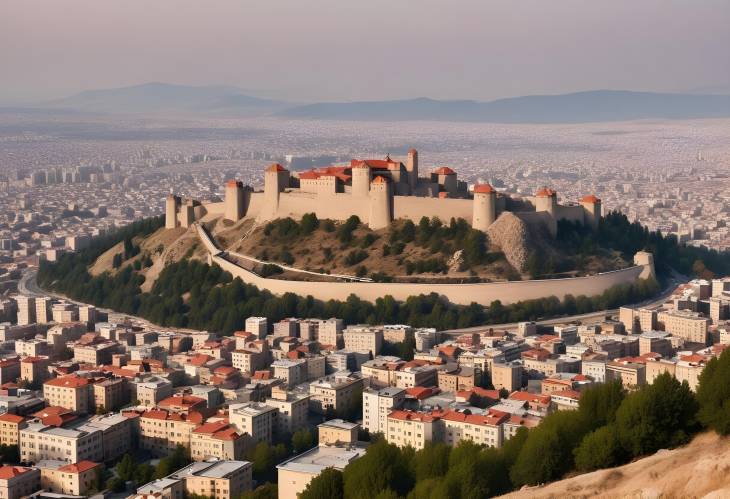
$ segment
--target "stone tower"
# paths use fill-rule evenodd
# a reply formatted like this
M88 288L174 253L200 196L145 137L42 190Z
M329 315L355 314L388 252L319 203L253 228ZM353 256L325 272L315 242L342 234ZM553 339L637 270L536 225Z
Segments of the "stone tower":
M482 231L486 231L489 226L496 220L496 192L490 184L477 184L474 188L472 228Z
M602 215L601 200L594 195L591 194L582 198L580 201L581 206L583 207L585 224L591 227L595 232L598 228L598 225Z
M289 184L289 171L277 163L271 165L265 170L264 187L264 205L261 214L264 219L269 219L276 218L278 211L280 194Z
M412 148L408 151L408 155L406 165L406 169L408 172L408 177L410 192L413 196L416 192L418 180L418 153L416 149Z
M351 168L351 173L352 177L351 181L352 189L352 195L358 197L364 197L368 196L370 189L370 169L364 161L353 164Z
M226 183L225 190L225 203L224 218L229 221L236 222L245 216L244 209L244 191L242 182L234 180L230 180Z
M179 197L172 194L170 194L166 197L165 212L165 229L175 229L178 225L177 214L181 201Z
M375 230L388 227L392 220L391 199L392 197L390 184L387 179L381 176L376 176L373 180L370 186L370 212L368 225L371 229Z
M541 212L545 211L549 213L555 217L557 204L557 192L548 188L541 188L535 195L535 209L537 212Z

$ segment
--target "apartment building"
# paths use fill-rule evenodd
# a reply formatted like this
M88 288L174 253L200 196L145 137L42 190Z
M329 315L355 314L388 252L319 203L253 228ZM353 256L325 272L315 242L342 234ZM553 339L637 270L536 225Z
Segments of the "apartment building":
M67 428L56 427L33 421L28 423L26 427L20 430L20 454L22 462L38 462L42 460L60 460L70 464L85 460L100 462L104 459L102 432L96 429Z
M522 365L516 362L504 363L498 363L494 362L491 369L492 384L496 390L504 389L511 392L521 389L522 381L523 372Z
M139 405L150 408L154 407L162 400L172 396L172 383L167 379L155 376L152 376L139 381L132 381L130 384L132 399L139 401Z
M663 311L658 313L658 321L664 325L664 331L675 336L684 338L688 341L706 346L708 329L711 321L697 313L686 310L679 311Z
M362 396L363 380L361 377L344 373L336 373L336 374L311 382L309 387L310 401L310 410L318 414L324 415L329 410L333 411L337 414L342 414L357 403L359 398Z
M318 443L321 445L329 445L352 444L357 443L360 424L345 421L341 419L333 419L318 425Z
M25 417L5 412L5 413L0 415L0 445L19 445L19 431L27 426Z
M675 374L676 379L680 382L687 381L690 387L694 391L696 391L699 385L699 377L704 369L709 359L703 355L695 354L688 355L681 355L676 363Z
M36 466L40 471L40 475L41 487L55 493L60 494L78 496L82 496L87 495L87 491L93 488L96 480L97 472L102 465L91 461L86 460L71 464L58 460L44 460L39 462Z
M385 436L387 441L400 447L405 447L409 446L416 450L423 449L427 442L435 440L440 440L439 428L437 423L439 420L439 416L419 412L400 410L395 410L388 415Z
M105 341L89 344L79 344L75 345L73 350L74 354L74 360L80 363L85 363L95 365L111 364L112 355L120 351L120 345L114 341Z
M252 489L252 463L245 461L217 461L213 462L195 462L164 478L155 480L137 489L137 494L129 497L135 499L147 499L152 497L162 499L182 499L193 494L214 499L227 499L238 498L244 493Z
M457 367L446 370L444 369L438 371L438 386L442 391L447 392L465 391L470 390L481 381L481 374L478 369L466 367Z
M440 432L445 443L451 446L456 446L463 440L470 440L477 444L493 447L501 447L503 443L503 423L509 420L509 413L495 410L491 410L484 414L468 414L463 412L449 411L440 415L440 424L444 427Z
M308 377L307 363L306 359L298 359L294 360L286 359L281 359L273 362L271 365L272 372L274 377L283 380L288 388L291 388L302 383L307 381Z
M363 428L367 429L370 433L380 433L385 434L387 429L387 419L389 414L395 410L400 408L405 400L406 396L406 389L395 387L386 387L381 389L369 388L363 389L363 402L362 406L363 422Z
M280 435L292 434L298 430L306 427L309 408L309 401L310 397L307 393L290 392L281 387L273 387L271 390L271 396L265 399L264 403L268 406L276 409L275 424L275 430Z
M36 323L36 317L35 298L27 296L19 295L15 297L17 304L17 323L19 326L32 324Z
M111 461L122 456L136 446L136 420L121 413L114 412L106 414L93 416L77 429L86 431L90 433L94 431L100 431L102 435L103 459L104 462Z
M344 348L347 350L363 352L368 352L375 357L380 353L382 347L384 334L382 328L365 326L350 326L343 331L342 335L344 343Z
M49 406L58 406L66 408L78 414L83 414L94 412L92 383L87 379L74 375L70 375L47 380L43 385L43 396Z
M129 391L126 378L110 378L93 384L94 406L103 408L108 411L113 411L118 409L124 405L129 401L128 396Z
M34 468L8 465L4 465L0 467L0 498L5 499L18 499L32 494L40 489L40 471Z
M241 349L231 352L231 362L233 367L244 373L252 374L256 371L264 368L266 357L265 353L251 349Z
M4 383L14 382L20 377L21 371L20 361L18 357L13 357L0 360L0 384L6 384Z
M26 357L21 360L20 365L20 378L32 383L40 384L49 378L50 374L48 368L50 364L49 358L45 356L38 356L36 357Z
M213 459L224 460L236 460L242 458L246 450L246 441L250 439L241 435L237 432L235 427L224 421L217 421L203 424L193 430L190 436L190 456L195 461L201 461Z
M606 365L606 381L620 379L624 387L629 388L635 388L644 385L646 381L646 371L645 364L629 361L618 360L614 362L608 362Z
M229 407L229 422L242 434L248 434L253 440L256 443L264 441L270 443L272 442L272 437L277 415L276 416L277 409L262 403L253 402L238 404L231 404Z
M203 420L202 415L194 412L189 415L158 409L145 411L139 418L140 434L140 447L159 456L164 456L170 453L179 445L189 449L192 431L202 424Z
M342 334L343 336L343 320L341 319L331 318L331 319L319 321L319 323L315 339L322 345L328 345L338 349L343 347L344 344Z
M657 359L653 360L647 360L645 364L645 383L652 384L658 376L665 373L669 373L673 378L675 375L676 365L676 361L669 359Z
M643 355L652 352L660 354L663 357L671 357L673 353L673 349L670 339L669 340L670 335L668 332L656 331L643 332L639 337L639 355Z
M248 317L245 322L245 331L252 333L256 336L256 339L263 339L267 336L268 332L268 323L266 317Z
M15 341L15 353L22 357L26 357L51 356L53 353L53 349L46 339L34 338L30 339L19 339Z

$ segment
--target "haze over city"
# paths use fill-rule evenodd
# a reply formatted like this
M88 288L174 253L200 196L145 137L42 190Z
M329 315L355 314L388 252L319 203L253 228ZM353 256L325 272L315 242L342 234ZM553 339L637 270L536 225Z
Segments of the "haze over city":
M730 197L730 4L724 1L374 1L2 0L0 22L0 498L11 499L432 499L594 497L726 497L730 487Z

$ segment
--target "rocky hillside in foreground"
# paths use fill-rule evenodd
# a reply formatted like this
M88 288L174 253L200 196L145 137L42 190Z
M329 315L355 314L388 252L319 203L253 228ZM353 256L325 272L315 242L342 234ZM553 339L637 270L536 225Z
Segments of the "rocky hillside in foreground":
M620 467L611 468L580 475L540 487L526 488L501 497L508 499L619 498L694 498L717 499L730 497L730 438L721 437L714 433L705 433L698 436L686 446L671 450L662 450L653 455Z

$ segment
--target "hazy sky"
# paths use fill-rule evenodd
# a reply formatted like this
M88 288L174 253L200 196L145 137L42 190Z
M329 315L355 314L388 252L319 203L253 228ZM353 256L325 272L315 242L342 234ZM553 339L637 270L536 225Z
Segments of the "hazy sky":
M638 90L681 91L710 87L730 93L730 1L726 0L299 0L0 0L0 102L7 103L63 96L85 89L115 87L154 81L199 85L222 84L239 86L254 95L301 100L351 100L414 97L489 99L508 96L605 88Z

